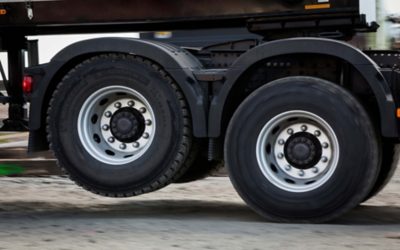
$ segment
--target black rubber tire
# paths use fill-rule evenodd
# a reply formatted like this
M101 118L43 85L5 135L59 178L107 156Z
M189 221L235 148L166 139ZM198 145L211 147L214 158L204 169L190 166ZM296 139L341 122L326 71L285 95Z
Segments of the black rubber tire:
M372 198L381 192L386 186L392 178L397 168L398 163L400 155L400 146L394 144L390 142L384 142L382 146L382 152L381 167L376 181L373 188L363 202L364 202Z
M225 159L232 182L237 191L250 207L269 220L281 222L324 222L334 219L357 206L370 191L375 181L379 169L380 147L374 128L365 110L355 98L343 88L325 80L309 77L290 77L274 81L253 92L238 108L230 122L225 141ZM328 181L321 186L309 192L298 193L283 190L273 184L265 177L258 164L256 154L256 143L261 130L268 121L279 114L292 110L304 110L315 114L323 118L333 129L339 142L339 160L335 171Z
M207 152L207 141L198 140L193 142L192 150L190 154L185 163L187 170L173 182L178 183L187 183L203 179L209 176L213 173L218 171L224 165L219 161L214 160L209 162Z
M124 197L137 195L157 190L171 183L176 175L180 175L189 152L191 148L192 136L190 115L184 97L172 79L157 65L145 59L131 55L115 54L104 54L89 59L78 65L66 75L53 94L48 111L47 128L50 145L60 165L75 182L91 192L104 196L117 197ZM147 151L140 157L131 163L115 166L104 163L93 157L86 151L80 140L77 127L80 108L87 98L96 91L112 84L116 84L132 88L144 96L149 102L154 110L157 126L154 139Z

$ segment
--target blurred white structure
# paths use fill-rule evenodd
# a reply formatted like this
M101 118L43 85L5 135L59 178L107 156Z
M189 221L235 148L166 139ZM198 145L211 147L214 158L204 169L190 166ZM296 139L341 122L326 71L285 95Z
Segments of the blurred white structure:
M79 35L61 35L43 36L39 36L29 37L29 39L39 39L39 63L45 63L49 62L54 55L67 46L78 41L90 39L100 37L127 37L138 38L140 34L136 33L110 33L106 34L101 34ZM7 75L8 72L7 63L7 57L5 53L0 53L0 59L4 67ZM0 80L2 80L1 75Z
M377 14L378 15L377 20L381 27L376 35L371 35L369 40L370 42L369 46L375 49L390 49L391 45L391 41L395 31L392 23L387 22L386 18L389 15L397 14L400 15L400 0L378 0L377 9L378 9Z

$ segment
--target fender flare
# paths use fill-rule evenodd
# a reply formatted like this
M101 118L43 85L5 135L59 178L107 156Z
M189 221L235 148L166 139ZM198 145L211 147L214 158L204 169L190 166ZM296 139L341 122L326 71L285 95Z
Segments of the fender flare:
M202 89L193 75L192 71L201 69L202 65L195 57L183 49L172 45L154 41L142 40L130 38L96 38L75 43L65 48L53 57L49 64L45 65L43 71L45 72L30 99L31 103L30 130L38 130L43 128L43 117L46 94L48 94L49 88L57 74L67 64L77 58L82 57L85 59L94 55L104 53L126 53L144 57L160 65L176 82L181 89L188 103L192 115L194 135L198 137L207 137L207 129L206 100Z
M237 59L227 73L225 82L219 94L212 99L209 117L209 137L219 137L221 133L223 114L230 92L241 76L254 64L269 58L283 55L298 54L314 54L329 55L341 59L350 63L358 70L368 83L372 90L377 100L381 118L380 122L382 130L382 134L386 137L398 137L397 121L395 116L396 108L392 94L388 84L375 62L358 49L344 42L329 39L317 38L294 38L290 39L279 40L262 44L247 52Z

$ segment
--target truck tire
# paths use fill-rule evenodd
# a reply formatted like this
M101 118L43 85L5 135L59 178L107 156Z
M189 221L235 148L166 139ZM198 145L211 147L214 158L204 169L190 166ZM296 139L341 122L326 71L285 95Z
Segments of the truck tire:
M225 144L225 159L232 182L240 195L254 210L269 220L283 222L324 222L335 218L357 206L371 190L379 170L380 147L374 128L365 110L354 97L343 88L325 80L309 77L289 77L277 80L256 90L238 108L229 124Z
M203 179L209 176L214 172L218 171L219 168L223 167L220 161L215 160L211 161L208 160L207 151L207 146L206 141L197 140L193 142L192 149L190 155L185 163L187 166L187 170L173 182L178 183L186 183L195 181Z
M159 189L169 184L182 169L191 146L192 137L190 116L187 105L182 94L172 79L157 65L145 59L131 55L115 54L104 54L87 60L77 66L66 75L53 94L48 111L48 139L59 164L73 180L86 189L97 194L114 197L122 197L138 195Z
M400 155L400 146L389 142L384 142L382 148L382 152L381 167L379 172L378 177L374 186L368 195L364 200L364 202L372 198L381 192L386 186L392 178L397 168L398 163Z

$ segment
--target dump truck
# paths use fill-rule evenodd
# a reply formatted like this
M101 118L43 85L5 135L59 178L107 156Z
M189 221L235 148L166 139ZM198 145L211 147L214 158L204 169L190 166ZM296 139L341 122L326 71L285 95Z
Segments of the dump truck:
M0 99L9 106L9 117L3 121L2 131L29 131L29 152L40 152L52 149L60 167L79 185L96 194L112 197L129 197L155 191L175 182L189 182L202 178L223 163L227 166L230 179L238 193L253 210L270 221L287 222L324 222L337 218L378 193L390 180L396 167L400 132L400 52L357 48L349 42L356 34L377 31L375 0L205 0L201 1L73 0L2 0L0 4L0 50L7 53L9 74L5 84L7 92ZM63 49L47 63L39 65L37 41L27 39L36 35L158 31L157 36L146 39L120 38L99 38L78 42ZM174 39L173 32L190 34L191 39ZM218 39L206 36L207 30L218 35Z

